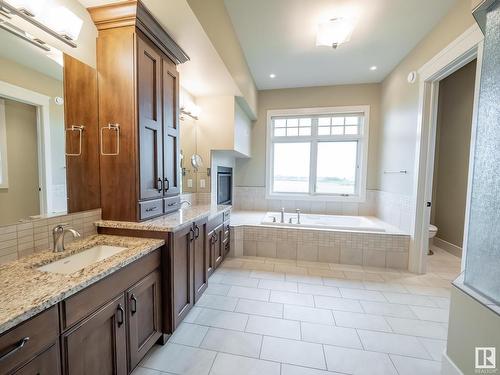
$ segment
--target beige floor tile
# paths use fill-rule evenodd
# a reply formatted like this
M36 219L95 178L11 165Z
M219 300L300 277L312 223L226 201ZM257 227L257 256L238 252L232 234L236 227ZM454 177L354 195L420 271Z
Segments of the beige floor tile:
M341 295L338 287L334 287L319 285L307 284L299 283L298 285L298 289L299 293L311 294L314 295L320 295L334 297L341 297Z
M301 275L287 273L286 276L286 281L293 281L305 284L319 285L323 285L323 278L319 276Z
M295 320L306 322L326 324L334 325L332 310L293 305L284 305L284 319Z
M443 340L447 338L447 329L446 324L434 322L410 319L386 317L386 319L393 331L397 333L415 336L439 339L443 339Z
M301 325L301 330L302 340L310 342L353 348L363 349L357 333L355 329L335 326L302 322Z
M262 279L270 280L285 281L285 274L283 273L278 272L260 271L252 271L250 275L251 278L255 278Z
M296 365L320 369L326 369L326 365L323 353L322 345L272 337L264 337L261 353L261 358L274 361Z
M282 364L282 370L281 375L336 375L336 373L328 372L329 371L315 369L304 367L286 364ZM339 374L337 375L341 375L343 374Z
M308 294L302 294L290 292L271 291L270 302L282 303L287 304L307 306L313 307L314 303L313 296Z
M390 355L391 358L397 370L400 374L407 375L441 375L441 366L440 362L414 358L396 355Z
M161 347L156 347L149 353L147 358L142 367L178 374L203 375L208 375L216 355L216 352L171 343Z
M239 313L229 312L218 310L214 310L210 309L200 308L201 310L197 317L194 319L194 323L197 324L213 327L229 329L243 331L246 325L248 319L248 315Z
M359 301L342 298L322 296L314 296L315 306L319 308L324 308L339 311L360 312L362 314L363 310Z
M228 293L231 286L229 285L218 284L210 282L205 292L205 294L216 295L227 296L227 292Z
M447 323L449 319L449 309L434 308L430 307L414 306L410 306L411 309L418 318L422 320L437 322Z
M246 332L270 336L285 338L300 340L300 322L267 317L255 316L250 315L245 331Z
M333 313L336 325L338 326L354 328L371 330L385 332L391 332L391 328L387 322L384 317L376 315L357 313L350 312L334 311Z
M283 281L271 280L263 280L263 279L259 281L259 283L258 288L274 290L281 291L298 292L298 287L296 282Z
M228 294L229 297L235 297L248 299L262 301L269 301L270 290L266 289L252 288L248 287L236 286L232 286Z
M358 374L381 375L398 375L390 359L389 355L382 353L346 348L325 345L324 350L328 368L329 371L336 371L347 374Z
M205 292L198 301L197 304L198 307L202 307L222 310L229 311L234 311L235 308L238 301L238 298L223 296L206 294Z
M267 302L258 301L252 300L240 299L234 311L244 313L256 315L279 318L283 318L283 304Z
M362 330L358 330L358 333L365 350L402 355L426 359L431 359L430 355L421 343L416 337L390 333L386 333Z
M365 290L361 289L345 288L340 288L340 292L343 298L362 300L369 301L385 302L387 301L383 294L377 291Z
M210 328L204 338L200 346L201 348L232 354L258 358L259 356L262 340L262 336L254 334L243 332L222 329L214 328Z
M419 296L406 293L382 292L382 293L390 303L395 303L409 305L423 306L432 307L436 307L436 306L431 299L425 296Z
M243 375L280 375L280 365L279 363L250 358L227 354L219 353L215 361L211 370L210 375L236 375L234 374Z
M419 337L418 339L422 344L425 348L433 360L437 361L441 361L442 357L447 345L446 340L439 340L435 339L423 338Z
M168 342L198 347L202 341L209 329L208 327L183 322L175 331Z
M416 319L417 317L412 311L409 306L400 304L396 304L384 302L360 301L364 311L369 314L388 316L397 317L407 318L411 318Z

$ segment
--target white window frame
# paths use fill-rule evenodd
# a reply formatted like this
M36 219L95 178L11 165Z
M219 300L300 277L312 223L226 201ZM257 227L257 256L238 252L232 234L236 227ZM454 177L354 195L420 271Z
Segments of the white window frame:
M267 110L266 164L266 199L321 201L358 202L364 202L366 199L366 188L367 180L370 109L370 105L362 105L358 106L326 107ZM346 196L337 194L311 193L278 193L272 191L273 181L273 144L279 142L292 142L311 141L313 138L311 145L317 144L318 140L331 141L339 141L358 140L358 169L356 177L357 186L358 190L356 194ZM282 137L278 142L273 136L273 117L288 116L315 116L328 115L355 114L362 113L364 118L361 128L361 136L313 136L314 129L311 136ZM316 178L313 171L317 168L315 167L310 169L310 191L315 192L314 186ZM311 166L316 166L316 162L317 150L311 150Z

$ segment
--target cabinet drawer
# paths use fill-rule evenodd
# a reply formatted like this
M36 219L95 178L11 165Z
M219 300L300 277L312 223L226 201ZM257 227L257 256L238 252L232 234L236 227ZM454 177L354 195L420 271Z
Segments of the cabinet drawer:
M17 367L30 360L45 349L56 343L59 335L58 311L56 305L7 332L0 336L0 374L5 374Z
M228 210L229 211L225 211L223 214L223 221L229 221L230 219L230 211Z
M208 221L208 226L207 230L210 231L214 230L217 227L223 223L223 214L219 214L214 217L210 218L209 223Z
M230 233L230 225L229 221L223 224L224 237L224 241L225 240L229 239Z
M28 363L14 373L14 375L56 375L60 374L59 347L58 345L53 345L48 349L44 352L40 354Z
M138 281L151 272L160 267L161 261L161 249L159 249L132 263L121 270L114 273L108 277L90 286L85 289L61 302L61 324L63 331L94 312L100 307L127 289L133 284Z
M179 209L180 207L180 196L175 196L177 197L165 198L164 199L164 212L165 214L173 212Z
M139 202L139 220L143 220L154 217L159 216L163 214L163 199L158 199L160 200L156 200L141 202Z

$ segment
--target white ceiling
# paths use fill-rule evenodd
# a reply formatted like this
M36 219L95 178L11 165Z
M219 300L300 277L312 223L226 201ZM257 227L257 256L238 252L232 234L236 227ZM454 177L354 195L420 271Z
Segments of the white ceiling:
M187 91L196 97L218 95L242 95L231 75L207 36L198 20L185 0L143 0L143 2L150 11L174 40L179 44L190 57L190 61L178 66L180 74L180 83ZM116 2L121 0L79 0L82 5L86 7L96 6Z
M246 0L224 0L258 89L264 89L381 82L407 54L439 21L458 0ZM357 22L350 41L336 49L315 46L316 27L319 22L338 16L355 15ZM369 71L370 66L378 66L377 71ZM276 74L276 78L270 79L270 73Z

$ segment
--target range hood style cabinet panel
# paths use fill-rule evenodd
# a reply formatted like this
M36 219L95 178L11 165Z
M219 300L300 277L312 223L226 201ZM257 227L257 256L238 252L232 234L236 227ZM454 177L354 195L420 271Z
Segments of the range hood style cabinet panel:
M180 191L179 148L179 75L175 66L188 60L187 56L162 28L141 2L130 1L88 9L98 29L97 54L100 162L101 205L103 219L127 221L139 221L162 215L178 208Z

